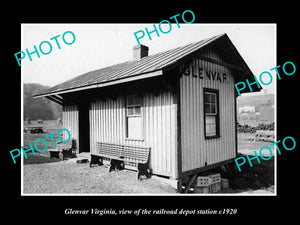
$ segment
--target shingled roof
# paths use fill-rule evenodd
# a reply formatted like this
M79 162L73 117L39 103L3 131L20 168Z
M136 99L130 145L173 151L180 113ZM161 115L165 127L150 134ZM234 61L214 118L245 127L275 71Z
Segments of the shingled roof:
M233 58L237 68L241 68L244 72L243 78L238 80L247 79L255 81L252 73L234 46L226 34L222 34L193 43L166 51L144 57L138 60L132 60L122 63L106 67L86 73L64 82L34 95L34 97L39 97L48 96L83 90L88 89L95 88L133 81L150 77L163 75L165 70L176 63L180 60L204 48L217 43L225 44L227 50L230 49L231 53L230 58ZM223 53L228 55L228 50Z

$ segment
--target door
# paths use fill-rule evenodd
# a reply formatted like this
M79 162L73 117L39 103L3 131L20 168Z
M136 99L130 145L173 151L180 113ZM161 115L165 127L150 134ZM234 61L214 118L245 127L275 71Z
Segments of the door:
M90 152L90 139L89 120L89 102L87 101L83 102L82 101L79 105L79 153L84 152Z

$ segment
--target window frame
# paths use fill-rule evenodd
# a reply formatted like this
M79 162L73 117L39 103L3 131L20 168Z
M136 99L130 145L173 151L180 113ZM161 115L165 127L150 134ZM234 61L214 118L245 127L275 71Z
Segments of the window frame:
M139 96L135 94L130 94L126 96L126 117L141 117L142 115L142 98ZM128 102L128 98L133 96L138 97L140 101L140 103L138 104L133 104L129 105ZM134 108L136 107L140 107L140 113L138 114L129 115L128 112L128 108Z
M140 141L144 141L144 128L143 111L143 99L140 95L136 94L128 94L126 95L125 96L125 140L131 140ZM141 136L139 137L129 137L129 129L128 118L132 117L140 117L141 119ZM128 115L128 107L136 107L139 106L140 108L140 114L130 115ZM137 104L128 105L128 97L130 97L131 96L135 96L139 98L141 103Z
M217 89L207 88L203 88L203 106L204 124L204 135L205 139L206 139L220 138L220 112L219 107L220 103L219 102L219 90ZM215 113L206 113L205 108L206 104L208 104L205 99L205 94L207 93L214 94L216 97L215 109ZM214 135L207 135L206 128L206 116L215 116L216 126L216 134Z

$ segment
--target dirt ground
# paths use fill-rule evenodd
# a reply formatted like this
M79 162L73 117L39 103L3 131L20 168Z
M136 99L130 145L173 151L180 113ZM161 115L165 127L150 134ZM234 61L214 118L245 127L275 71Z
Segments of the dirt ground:
M124 170L111 172L104 166L95 166L90 168L88 163L76 163L72 160L64 160L54 158L50 159L49 152L37 153L36 155L28 154L28 158L24 159L23 174L23 193L26 194L111 194L160 194L164 195L173 194L177 194L176 189L166 182L152 178L148 179L136 180L136 171ZM269 169L264 165L256 165L251 168L247 167L243 168L243 172L237 175L235 180L230 182L230 188L223 190L217 193L232 194L274 194L274 187L272 178L272 162L269 162Z
M274 148L270 146L270 142L254 141L253 140L255 133L238 133L238 152L243 154L254 155L254 151L256 151L258 153L261 148L265 146L271 147L272 150ZM268 156L271 154L266 150L261 152L264 156ZM273 150L273 154L274 156L274 152Z
M149 194L153 193L158 194L168 194L176 193L176 190L170 185L155 179L148 179L136 180L136 171L125 170L109 172L105 166L94 166L90 168L88 163L76 163L69 160L64 161L54 158L50 159L49 153L45 152L35 156L31 155L24 162L24 194L28 194L32 193L37 194L74 194L78 193L101 194Z
M168 183L153 178L140 180L136 180L136 172L128 170L124 170L108 173L108 169L104 166L97 166L90 168L88 163L75 163L70 160L61 161L62 159L50 158L49 151L33 154L28 152L26 160L24 157L23 176L23 193L26 194L122 194L177 194L176 189ZM244 167L242 172L237 175L234 180L230 181L230 188L219 192L226 194L274 194L274 161L273 158L271 160L262 162L261 164L255 164L252 168L248 167ZM252 142L250 134L238 134L238 141L239 153L246 154L250 154L264 146L269 145L267 142ZM24 134L24 147L28 147L29 142L33 144L36 139L41 138L60 129L52 125L44 128L45 133L41 134ZM44 149L43 142L38 142L39 149ZM48 149L53 147L49 138ZM57 142L57 137L54 136Z

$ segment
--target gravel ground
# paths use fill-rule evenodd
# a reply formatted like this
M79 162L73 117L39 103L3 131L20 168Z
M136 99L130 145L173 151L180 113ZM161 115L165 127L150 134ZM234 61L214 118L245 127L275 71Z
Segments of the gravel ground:
M28 159L24 159L23 176L23 194L75 194L79 193L102 194L176 194L176 190L170 185L164 182L158 180L152 179L136 180L136 172L128 170L117 171L108 173L108 169L104 166L97 166L90 168L88 163L83 163L81 164L72 162L69 160L64 161L56 159L50 159L49 153L45 152L34 155L28 155Z
M108 168L101 166L89 167L89 163L80 164L71 162L73 160L62 161L62 159L50 159L49 152L48 151L41 153L34 155L27 153L28 159L24 159L23 174L23 194L83 194L87 193L92 194L177 194L175 188L165 182L155 179L145 179L140 181L136 179L136 172L128 170L124 170L115 172L108 173ZM221 191L221 193L250 194L274 194L274 182L272 179L274 172L274 160L262 161L262 163L251 168L243 168L243 172L239 173L231 188ZM254 150L258 150L263 146L269 145L269 143L248 141L252 134L239 134L239 152L250 155ZM46 134L29 134L24 134L25 145L27 148L29 142L33 144L37 138L44 138L47 133L58 132L54 129L48 129ZM48 148L54 148L50 143ZM41 145L39 149L45 148Z
M176 190L172 186L165 182L153 178L140 180L136 180L136 172L128 170L115 171L108 173L108 169L104 166L95 166L90 168L88 163L76 163L72 160L63 160L54 158L50 159L48 151L43 153L38 153L34 156L28 154L28 159L24 159L23 174L23 194L30 194L112 194L177 194ZM269 186L265 185L260 185L268 180L268 176L263 176L266 172L267 166L271 168L267 171L271 171L273 163L270 162L268 166L264 164L263 174L259 174L261 169L258 164L249 171L247 170L237 176L236 183L232 184L234 189L231 188L223 190L218 193L229 194L274 194L274 185Z

